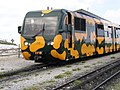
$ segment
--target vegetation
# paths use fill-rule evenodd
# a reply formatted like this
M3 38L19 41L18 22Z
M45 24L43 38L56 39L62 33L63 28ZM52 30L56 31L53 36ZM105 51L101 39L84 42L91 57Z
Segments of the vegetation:
M79 68L74 68L76 69L72 69L72 71L78 71L82 69Z
M99 61L98 63L104 63L100 61Z
M39 88L34 86L32 87L22 89L24 90L39 90Z
M64 78L66 76L64 74L60 74L54 77L56 79Z
M0 44L12 45L17 45L15 43L6 41L7 40L0 40Z
M72 74L72 72L70 71L68 71L62 74L60 74L54 77L56 79L64 78L65 77Z
M54 83L56 81L54 80L50 80L45 83Z
M68 71L62 74L68 75L71 75L73 73L70 71Z
M115 59L115 57L113 56L111 56L111 59Z
M87 61L82 61L80 62L85 63Z
M1 68L1 70L4 70L4 68Z
M85 66L83 67L85 68L89 68L91 66L87 65Z
M74 83L76 85L80 85L81 83L81 81L79 80L75 80Z
M94 65L96 65L96 63L91 64Z
M68 65L65 67L69 68L72 66Z

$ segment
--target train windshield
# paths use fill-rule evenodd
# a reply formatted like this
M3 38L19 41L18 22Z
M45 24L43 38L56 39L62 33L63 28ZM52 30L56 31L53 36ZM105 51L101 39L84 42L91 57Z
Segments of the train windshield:
M34 37L38 35L43 35L44 37L48 37L48 39L50 35L50 37L55 35L55 33L57 25L57 21L58 17L54 16L55 17L29 17L25 19L24 28L23 26L24 32L23 30L23 35L29 37Z

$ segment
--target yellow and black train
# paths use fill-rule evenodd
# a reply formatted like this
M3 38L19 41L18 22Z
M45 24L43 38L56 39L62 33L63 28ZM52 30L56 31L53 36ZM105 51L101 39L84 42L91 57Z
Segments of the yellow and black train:
M34 60L38 62L49 62L66 61L73 60L84 57L87 57L95 55L99 55L118 51L120 50L120 25L116 24L113 23L109 21L94 14L89 12L82 9L75 11L69 11L64 9L61 9L57 10L50 10L32 11L27 13L24 19L23 25L18 27L18 32L22 35L20 36L21 42L21 47L22 53L25 59L28 60Z

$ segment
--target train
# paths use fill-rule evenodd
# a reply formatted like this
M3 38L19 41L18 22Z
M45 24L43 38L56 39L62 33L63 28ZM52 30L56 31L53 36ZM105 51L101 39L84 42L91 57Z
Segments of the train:
M80 58L88 57L98 55L96 56L107 54L113 52L120 51L120 25L118 24L112 23L112 22L92 13L88 11L81 9L74 11L72 11L64 9L57 9L53 10L47 10L33 11L29 11L25 16L22 26L18 26L18 33L20 34L20 38L21 50L23 55L26 60L33 60L36 62L40 62L44 63L49 62L56 62L58 61L65 62L73 60L81 60Z

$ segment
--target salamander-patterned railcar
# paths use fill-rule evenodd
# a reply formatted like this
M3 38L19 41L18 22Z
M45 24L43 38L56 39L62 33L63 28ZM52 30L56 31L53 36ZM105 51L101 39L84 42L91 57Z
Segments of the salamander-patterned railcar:
M25 59L28 60L34 60L40 62L65 61L74 60L79 58L91 56L96 55L104 54L112 52L119 51L120 49L120 26L100 17L89 12L81 9L76 11L70 11L63 9L59 9L61 10L50 10L32 11L27 13L24 19L23 26L19 26L18 28L18 32L22 35L20 36L21 42L21 47L22 53Z

